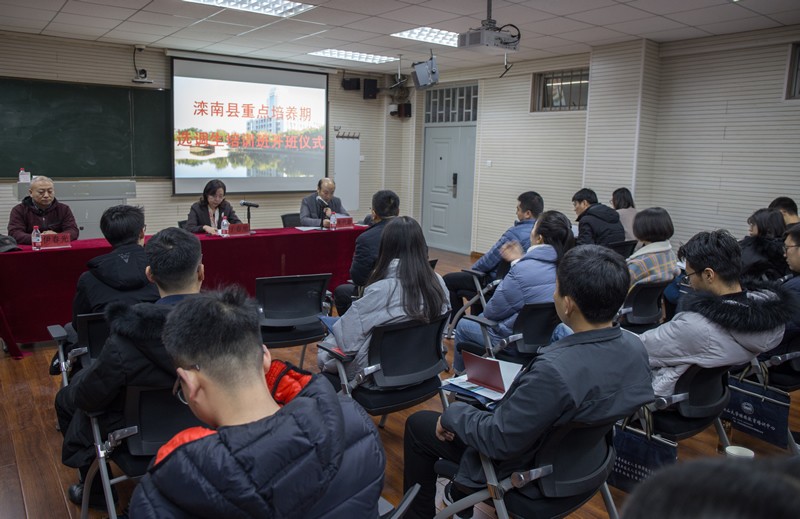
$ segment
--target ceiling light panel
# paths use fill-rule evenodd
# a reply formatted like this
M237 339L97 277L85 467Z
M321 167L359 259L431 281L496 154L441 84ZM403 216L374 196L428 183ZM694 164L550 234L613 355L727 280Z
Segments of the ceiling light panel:
M339 59L375 64L379 64L396 61L398 58L386 56L368 54L356 52L333 49L327 49L309 53L307 54L311 55Z
M286 18L291 17L314 8L317 6L283 0L182 0L188 2L207 5L215 7L239 10Z
M458 33L449 31L426 27L419 27L414 29L392 34L392 36L418 41L443 45L454 47L458 47Z

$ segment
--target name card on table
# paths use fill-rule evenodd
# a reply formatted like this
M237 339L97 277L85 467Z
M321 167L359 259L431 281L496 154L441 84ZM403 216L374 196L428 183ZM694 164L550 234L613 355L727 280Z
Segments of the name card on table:
M351 216L341 216L337 215L337 220L336 218L337 225L337 229L350 228L354 228L353 219Z
M42 249L46 249L67 248L71 247L71 238L69 233L63 232L64 233L50 234L42 234L42 244L41 242Z
M250 228L249 224L243 223L239 224L231 224L229 227L229 235L233 236L236 235L250 235Z

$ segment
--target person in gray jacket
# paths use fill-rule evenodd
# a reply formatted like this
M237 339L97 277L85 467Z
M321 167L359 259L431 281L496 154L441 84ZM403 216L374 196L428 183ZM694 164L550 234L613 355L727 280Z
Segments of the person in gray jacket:
M794 297L787 289L775 284L741 284L741 249L735 238L724 230L698 233L679 249L678 258L686 262L686 278L694 290L687 298L682 307L685 311L679 312L672 320L639 336L648 352L653 373L653 386L655 394L662 396L673 395L677 380L692 364L707 368L745 364L760 353L770 350L780 343L786 325L798 311Z
M366 367L368 350L373 328L378 326L412 320L430 321L449 312L450 308L447 300L445 284L441 277L435 273L428 262L426 244L421 227L415 220L407 216L392 219L383 229L377 262L364 290L363 296L354 302L350 308L332 327L332 332L321 344L332 349L338 347L347 354L355 354L355 359L346 366L347 378L351 381L356 372ZM320 349L318 353L318 366L323 372L337 373L335 361L328 353Z
M629 285L629 273L623 258L613 251L599 246L588 245L574 248L565 254L557 269L557 282L554 300L560 318L574 330L574 334L541 349L539 353L520 373L493 411L482 410L462 402L454 402L442 414L431 411L419 411L407 419L404 440L404 489L419 483L421 488L406 517L429 518L433 516L436 481L434 464L440 457L460 463L451 497L460 498L463 493L486 487L479 452L493 460L498 478L508 477L513 471L533 468L537 450L553 427L573 422L604 423L628 416L643 404L653 400L647 354L638 338L612 323L614 316L626 297ZM542 498L536 485L528 485L517 491L532 499Z

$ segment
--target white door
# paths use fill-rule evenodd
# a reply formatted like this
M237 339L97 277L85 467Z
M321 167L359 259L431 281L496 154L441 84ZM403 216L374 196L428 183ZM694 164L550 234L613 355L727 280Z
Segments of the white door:
M426 127L424 150L422 225L428 246L465 254L469 254L471 243L472 214L476 126Z

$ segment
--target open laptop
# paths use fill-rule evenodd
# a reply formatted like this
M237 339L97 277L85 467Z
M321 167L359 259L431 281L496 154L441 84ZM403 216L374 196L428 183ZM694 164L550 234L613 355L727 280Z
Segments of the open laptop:
M494 391L502 396L508 390L517 374L523 366L520 364L513 363L491 358L480 357L469 352L463 351L463 356L467 377L467 381L472 384Z

